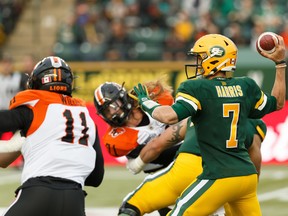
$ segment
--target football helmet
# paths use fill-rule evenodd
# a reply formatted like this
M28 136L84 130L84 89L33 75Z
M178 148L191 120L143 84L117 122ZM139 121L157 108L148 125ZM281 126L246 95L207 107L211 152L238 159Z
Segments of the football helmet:
M66 62L62 59L56 56L50 56L46 57L37 63L34 68L28 79L27 84L27 89L34 89L45 90L59 93L71 96L73 88L73 81L74 77L72 72L70 68Z
M185 70L187 79L195 78L201 76L205 78L215 74L220 71L230 72L234 72L236 68L236 63L238 50L236 46L233 41L226 37L222 35L218 34L209 34L202 37L196 41L192 49L188 53L189 56L192 56L192 64L185 65Z
M101 85L95 90L94 95L94 104L96 108L97 112L109 125L119 127L124 125L132 109L133 105L133 99L129 97L127 92L124 87L116 83L112 82L106 82Z

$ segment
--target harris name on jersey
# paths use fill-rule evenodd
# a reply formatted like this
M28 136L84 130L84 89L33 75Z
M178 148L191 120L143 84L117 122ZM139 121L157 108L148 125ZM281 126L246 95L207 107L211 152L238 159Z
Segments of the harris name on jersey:
M234 85L230 86L215 86L217 93L218 97L239 97L243 96L243 92L240 85Z

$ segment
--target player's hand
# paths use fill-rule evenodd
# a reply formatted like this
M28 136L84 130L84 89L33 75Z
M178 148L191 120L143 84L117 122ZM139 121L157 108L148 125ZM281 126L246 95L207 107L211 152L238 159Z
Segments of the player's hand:
M23 144L26 140L26 138L21 136L21 135L20 131L16 131L10 140L5 140L0 141L0 153L16 152L21 150Z
M150 99L150 98L146 87L140 83L139 82L138 86L134 86L134 91L137 96L139 104L140 104L141 109L147 112L152 116L152 114L155 108L161 105Z
M135 175L141 172L146 164L144 163L140 157L139 155L137 158L133 159L128 159L128 161L126 165L127 169Z
M278 42L273 38L276 45L275 46L275 51L273 53L269 53L271 54L265 52L261 53L265 57L270 59L276 63L276 64L281 62L285 60L285 56L286 52L284 40L282 36L276 34L277 39L278 37Z

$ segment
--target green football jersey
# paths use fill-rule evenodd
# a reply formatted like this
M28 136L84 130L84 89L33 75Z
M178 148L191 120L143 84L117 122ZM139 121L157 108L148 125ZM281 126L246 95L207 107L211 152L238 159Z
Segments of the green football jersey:
M184 140L179 149L178 150L178 154L181 153L188 153L196 155L201 156L201 155L197 139L195 128L193 123L191 120L191 118L190 117L187 121L187 127Z
M213 179L254 174L257 173L255 168L249 157L245 144L246 134L246 129L248 118L261 118L266 114L276 110L276 101L275 97L264 94L255 82L255 81L247 77L239 78L215 78L211 80L206 79L188 80L182 83L177 91L175 104L172 107L178 115L179 121L190 116L195 126L196 133L203 162L203 172L199 178L206 179Z
M201 156L201 154L198 143L195 128L193 122L192 123L190 116L187 122L187 128L184 140L179 149L177 155L180 153L188 153L196 155ZM245 148L247 149L252 145L254 134L258 134L261 138L262 142L263 141L266 135L267 129L266 125L262 120L258 119L249 119L245 128L246 130Z

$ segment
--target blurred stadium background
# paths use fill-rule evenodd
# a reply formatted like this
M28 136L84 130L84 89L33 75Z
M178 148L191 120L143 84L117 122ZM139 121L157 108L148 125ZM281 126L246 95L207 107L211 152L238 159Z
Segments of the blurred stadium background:
M185 79L184 66L188 60L186 53L197 39L201 36L208 33L221 33L231 38L239 48L236 76L250 76L267 92L271 91L274 75L274 64L260 56L255 50L255 41L260 34L265 31L271 31L282 35L288 48L288 0L165 0L44 0L0 0L0 55L3 59L7 55L13 58L14 71L26 72L27 55L35 62L48 55L57 55L68 61L75 74L79 77L76 81L77 90L74 95L85 99L93 117L99 128L102 135L107 126L95 113L92 103L94 89L101 83L107 81L124 82L127 90L139 82L152 80L166 75L169 84L175 89ZM288 209L287 163L288 159L288 101L285 108L281 111L268 115L264 119L268 126L267 136L262 146L263 160L263 169L259 185L259 197L264 215L282 216L287 215ZM143 179L144 175L134 176L124 169L125 158L116 159L109 156L103 147L107 171L103 185L99 188L89 192L87 199L87 208L96 208L98 212L92 209L88 216L97 215L115 215L117 211L114 207L118 207L123 197L130 191ZM13 191L18 185L20 171L16 169L21 167L21 159L7 170L0 169L0 207L6 208L13 199ZM102 213L102 207L112 208L112 213ZM3 69L0 60L0 73Z

